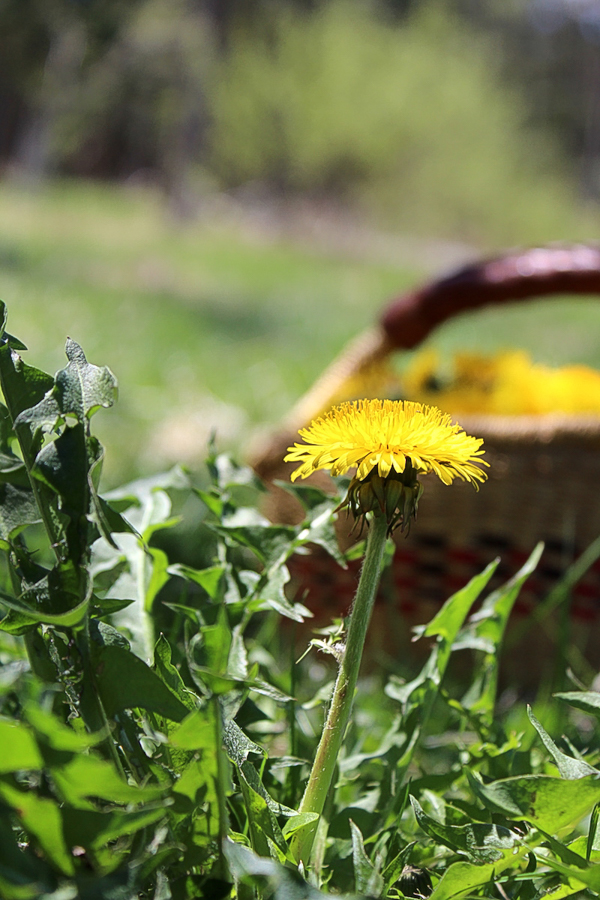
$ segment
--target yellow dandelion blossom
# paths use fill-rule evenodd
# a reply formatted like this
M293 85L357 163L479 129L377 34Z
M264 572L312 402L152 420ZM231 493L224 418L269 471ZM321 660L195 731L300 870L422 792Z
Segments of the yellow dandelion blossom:
M469 436L446 414L434 407L424 406L417 402L374 399L343 403L298 432L305 443L297 443L289 448L285 461L302 463L292 475L292 479L303 478L320 469L329 469L334 476L342 474L357 466L357 479L364 480L375 469L383 479L393 471L400 474L405 471L408 459L417 474L434 472L445 484L449 484L457 477L476 485L488 476L479 466L488 464L479 458L484 452L481 448L482 440Z
M357 520L363 519L368 512L385 516L390 534L397 526L406 530L415 516L422 489L417 476L430 472L435 473L445 485L458 477L477 487L488 476L479 466L488 464L479 458L483 453L482 440L469 436L446 414L435 408L408 401L364 400L339 405L298 432L305 443L297 443L289 449L284 461L301 463L290 478L307 477L317 470L328 469L334 477L356 467L356 474L352 480L342 507L348 506Z

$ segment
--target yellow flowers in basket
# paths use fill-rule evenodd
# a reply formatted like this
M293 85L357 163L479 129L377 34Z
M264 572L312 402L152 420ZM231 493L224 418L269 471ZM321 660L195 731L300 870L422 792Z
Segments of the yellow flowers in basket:
M473 353L460 353L456 355L449 370L442 369L438 355L434 350L427 350L419 353L403 374L401 381L402 394L423 403L433 404L444 411L454 414L527 415L542 415L553 412L571 414L600 413L600 372L583 365L571 365L554 369L545 365L534 363L525 351L505 351L489 357Z

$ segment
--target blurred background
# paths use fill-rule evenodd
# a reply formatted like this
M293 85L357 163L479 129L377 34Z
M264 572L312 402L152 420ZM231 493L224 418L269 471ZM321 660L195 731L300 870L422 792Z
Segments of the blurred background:
M99 434L108 447L108 482L164 468L177 460L198 468L213 430L220 444L244 454L257 431L278 421L349 339L374 322L385 303L405 288L463 262L516 245L597 239L600 222L600 0L0 0L0 295L9 306L9 329L29 345L28 361L53 372L62 366L65 336L79 340L92 363L111 366L121 383L118 409L97 418ZM540 361L600 363L600 302L565 298L540 301L505 311L485 310L445 325L431 340L444 350L523 345Z

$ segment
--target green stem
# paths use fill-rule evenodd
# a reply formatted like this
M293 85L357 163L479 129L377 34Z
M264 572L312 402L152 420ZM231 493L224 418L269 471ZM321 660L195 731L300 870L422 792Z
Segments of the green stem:
M228 785L227 764L223 743L222 713L218 695L213 695L212 701L215 717L215 737L217 770L216 787L218 806L219 832L219 861L217 867L217 873L225 881L229 881L231 877L227 860L223 852L223 848L229 832L229 819L227 805L227 789Z
M331 704L306 788L299 809L299 813L322 813L330 787L352 708L366 635L380 578L380 573L388 526L385 516L379 515L373 518L370 525L364 561L356 596L351 614L347 639L333 693ZM317 827L316 821L313 827L301 829L292 839L290 849L295 859L307 866Z
M83 686L80 701L80 715L86 727L89 732L104 731L105 735L101 744L107 755L113 762L120 775L126 780L126 776L112 735L109 721L97 688L92 657L88 618L86 617L81 628L75 632L75 638L82 662L82 678Z

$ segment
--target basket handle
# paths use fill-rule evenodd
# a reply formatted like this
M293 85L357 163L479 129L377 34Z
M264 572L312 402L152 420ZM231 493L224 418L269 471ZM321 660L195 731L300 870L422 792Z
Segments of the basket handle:
M415 348L441 323L461 312L483 306L559 294L600 294L600 246L582 244L533 248L522 251L515 251L466 266L445 277L408 292L391 302L381 315L378 326L355 339L330 365L313 386L298 402L282 424L282 429L255 449L252 462L258 473L267 480L275 474L281 475L281 462L286 448L297 436L297 430L327 406L340 387L350 375L358 375L396 350Z
M567 246L541 247L511 253L468 265L449 275L403 295L393 301L383 313L380 322L387 339L395 349L411 349L418 345L440 324L458 313L491 304L499 304L541 296L561 294L600 294L600 246L582 245Z

